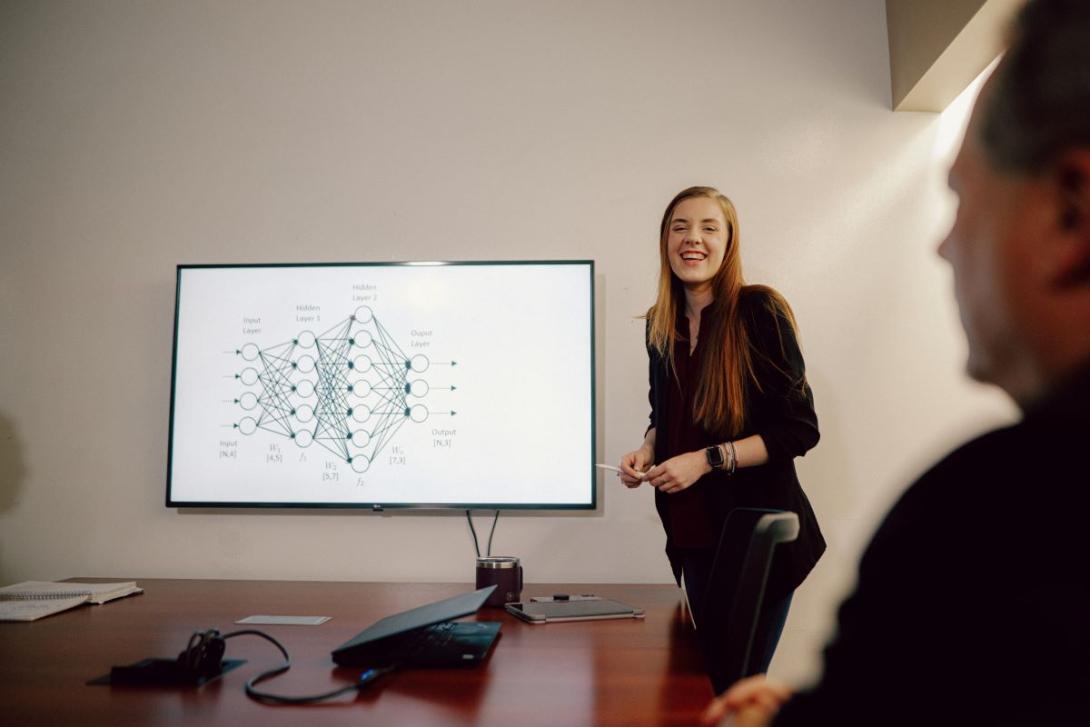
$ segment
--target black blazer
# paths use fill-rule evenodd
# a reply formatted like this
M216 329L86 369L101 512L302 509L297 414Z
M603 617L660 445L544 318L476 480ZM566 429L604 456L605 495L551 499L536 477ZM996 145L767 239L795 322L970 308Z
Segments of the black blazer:
M800 521L800 532L797 541L779 546L766 589L771 596L784 596L800 584L825 550L826 545L811 506L798 481L793 459L802 455L817 443L819 435L811 390L805 379L804 363L791 325L775 308L765 293L744 290L738 302L750 337L755 369L761 388L748 383L746 393L747 409L743 431L731 438L722 432L706 432L706 446L755 434L761 435L770 456L765 465L738 469L732 476L717 470L706 475L692 486L707 488L715 521L722 524L731 510L738 507L772 508L796 512ZM650 427L667 421L667 386L676 386L666 361L647 341L650 366ZM669 513L671 496L656 490L655 503L667 535L666 552L676 579L680 584L681 565L672 540ZM657 436L655 462L662 462L665 458L661 447L666 437Z
M1046 399L1027 410L1021 423L987 433L953 451L910 486L881 524L861 559L855 591L840 606L835 639L826 648L822 681L788 701L775 719L775 725L1046 725L1050 726L1090 724L1090 674L1085 657L1090 650L1090 543L1086 522L1090 507L1090 475L1087 471L1087 441L1090 436L1090 362L1060 385Z

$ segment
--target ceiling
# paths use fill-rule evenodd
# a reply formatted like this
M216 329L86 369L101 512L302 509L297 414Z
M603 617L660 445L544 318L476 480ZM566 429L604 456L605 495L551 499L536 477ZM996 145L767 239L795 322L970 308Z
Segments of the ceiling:
M1024 0L885 0L889 43L892 108L898 111L920 111L941 112L1001 53L1007 25Z

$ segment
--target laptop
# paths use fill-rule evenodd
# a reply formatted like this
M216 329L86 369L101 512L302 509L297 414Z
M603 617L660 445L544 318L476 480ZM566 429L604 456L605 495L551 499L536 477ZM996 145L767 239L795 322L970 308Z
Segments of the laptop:
M501 624L497 622L452 622L457 618L475 613L497 586L493 585L476 591L428 604L381 619L332 652L333 660L337 665L379 668L390 666L429 668L470 667L483 662L499 634Z

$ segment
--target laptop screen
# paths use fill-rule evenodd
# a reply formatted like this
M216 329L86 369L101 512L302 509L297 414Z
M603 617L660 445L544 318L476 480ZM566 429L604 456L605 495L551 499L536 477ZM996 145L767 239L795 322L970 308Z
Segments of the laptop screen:
M334 651L334 656L339 652L434 624L465 616L476 612L497 586L490 586L470 593L464 594L425 605L386 617L379 620Z

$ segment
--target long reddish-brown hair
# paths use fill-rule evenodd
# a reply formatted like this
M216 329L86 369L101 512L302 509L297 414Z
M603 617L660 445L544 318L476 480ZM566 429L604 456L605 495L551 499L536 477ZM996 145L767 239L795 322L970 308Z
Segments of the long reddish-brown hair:
M738 435L744 427L746 407L745 394L747 380L761 391L761 382L757 380L750 337L740 311L739 301L744 296L755 295L775 313L774 320L784 319L795 329L794 317L785 299L776 291L766 286L745 284L741 267L739 225L737 211L730 199L713 187L695 186L681 191L667 206L660 226L660 273L656 303L647 312L650 345L666 360L672 372L677 336L677 317L684 308L683 286L670 267L667 244L669 227L677 205L686 199L704 197L714 200L722 210L726 226L726 247L722 264L712 280L713 301L703 314L710 314L702 348L700 373L694 395L694 420L708 432L729 437Z

